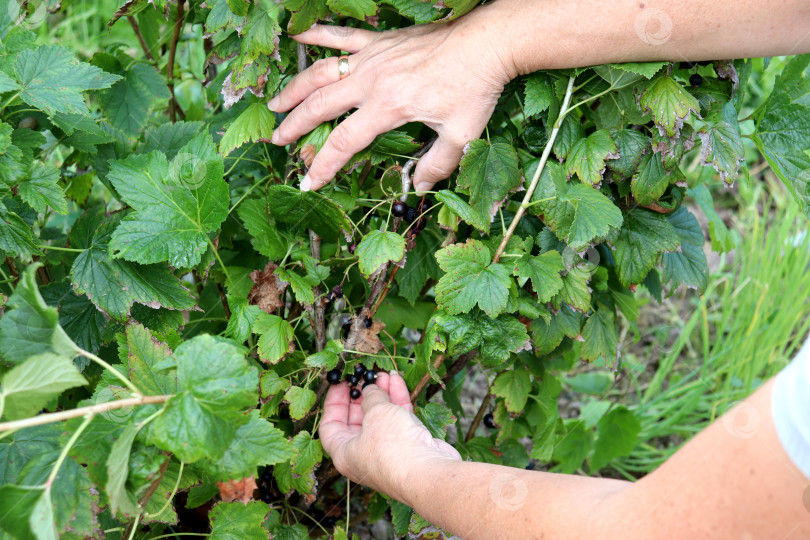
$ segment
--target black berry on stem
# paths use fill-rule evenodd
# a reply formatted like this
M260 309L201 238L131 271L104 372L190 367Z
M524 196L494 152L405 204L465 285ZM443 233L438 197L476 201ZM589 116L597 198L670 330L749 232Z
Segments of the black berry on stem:
M336 369L332 369L334 370L329 371L326 376L328 383L332 385L336 385L340 383L342 377L340 370Z
M405 203L400 201L396 201L392 206L392 214L396 217L403 217L406 213L408 207Z
M376 380L376 374L373 370L368 370L363 374L363 378L366 384L373 384Z
M362 377L365 372L367 371L365 366L361 363L359 363L354 366L354 374L358 376L358 377Z
M698 87L701 85L703 81L703 77L696 73L690 76L689 80L690 84L694 87Z
M493 414L491 413L486 413L483 418L483 422L486 427L490 429L492 429L496 428L496 423L495 425Z
M408 207L404 215L404 220L409 223L413 223L416 219L417 220L420 214L417 209L412 207Z
M364 322L366 328L372 328L370 327L374 324L373 323L372 319L368 318L366 318Z
M359 399L362 395L360 390L356 388L352 388L350 392L350 395L352 399Z
M360 380L360 377L354 374L352 374L347 376L346 380L349 382L350 386L354 386L357 385Z

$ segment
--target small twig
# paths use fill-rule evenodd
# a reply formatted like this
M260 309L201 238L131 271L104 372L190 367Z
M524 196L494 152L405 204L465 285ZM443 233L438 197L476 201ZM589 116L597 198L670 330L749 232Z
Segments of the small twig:
M436 137L434 137L419 150L414 154L412 158L408 160L402 168L401 172L402 192L400 199L401 202L406 202L412 186L411 171L413 167L417 164L420 158L428 152L436 140Z
M145 493L141 497L138 502L140 508L144 509L154 493L156 492L171 461L171 457L167 455L167 458L161 466L157 477L149 486ZM138 514L137 518L128 523L121 538L129 538L140 519L141 514Z
M307 55L307 51L306 44L302 43L298 43L297 48L297 62L298 72L300 73L306 70L309 66Z
M176 53L178 44L183 27L184 17L184 6L185 0L178 0L177 5L177 12L173 35L168 57L167 72L167 83L171 95L169 103L169 113L171 122L174 123L177 121L177 112L179 109L179 105L176 100L174 93L175 88L174 83L174 72Z
M412 391L410 395L410 400L413 404L415 402L419 395L426 386L431 379L430 374L430 370L423 375L423 376L417 384ZM433 363L434 369L438 369L441 365L445 359L445 355L439 354L436 358Z
M226 317L229 320L231 317L231 313L225 292L221 284L217 282L217 286Z
M443 382L449 382L468 365L470 361L476 357L478 353L477 351L471 351L461 355L451 364L443 378ZM442 387L439 383L434 383L427 388L426 395L426 399L430 400Z
M314 332L316 351L320 352L325 348L326 340L326 333L324 301L321 297L322 291L320 285L313 288L315 299L314 306L308 307L307 310L309 312ZM310 244L310 252L312 257L320 262L321 254L321 238L313 231L309 230Z
M504 252L508 243L517 227L520 220L529 206L535 190L539 182L540 177L544 169L561 126L562 122L566 115L571 109L568 108L573 94L573 89L575 76L570 76L567 88L558 117L555 122L549 139L545 147L539 163L519 208L514 217L493 258L493 263L498 263Z
M134 15L128 15L127 18L134 31L135 35L139 42L141 47L144 52L146 56L151 62L156 63L156 61L149 48L142 33L138 23Z
M13 260L10 256L6 256L5 261L11 273L12 278L15 280L15 285L19 280L19 273L16 265Z
M488 392L484 398L478 411L471 424L468 432L465 438L465 443L470 441L473 437L477 428L482 420L482 419L485 414L491 400L492 394Z
M58 422L78 417L84 416L90 413L96 414L116 409L143 405L164 403L173 396L171 395L161 395L159 396L143 396L139 398L129 398L107 402L65 411L43 414L30 418L8 422L0 423L0 432L17 430L29 427Z

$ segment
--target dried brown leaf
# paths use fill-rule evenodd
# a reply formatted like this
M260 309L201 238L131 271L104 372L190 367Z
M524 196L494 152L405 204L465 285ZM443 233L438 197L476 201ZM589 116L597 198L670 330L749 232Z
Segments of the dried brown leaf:
M250 277L254 284L248 296L248 301L251 305L255 305L270 315L283 305L283 294L289 283L280 280L274 271L279 267L272 261L268 263L263 271L256 270L251 273Z
M385 324L378 320L374 320L372 326L369 328L361 328L358 334L355 346L355 350L361 352L369 354L375 354L383 349L383 345L379 338L379 334L385 326Z
M246 505L252 499L253 493L257 488L256 480L252 476L237 480L229 480L225 482L216 482L223 502L230 502L239 501Z

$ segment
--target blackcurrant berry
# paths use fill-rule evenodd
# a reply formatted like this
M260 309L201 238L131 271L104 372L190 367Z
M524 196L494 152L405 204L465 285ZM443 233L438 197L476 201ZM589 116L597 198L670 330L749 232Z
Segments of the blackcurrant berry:
M691 69L695 67L696 63L697 62L680 62L679 67L682 69Z
M373 370L368 370L363 374L363 378L365 382L369 384L373 384L375 382L376 378L376 374Z
M357 244L355 242L348 247L350 254L354 254L357 248Z
M351 319L348 319L343 323L341 328L345 331L348 330L350 330L352 325Z
M433 204L430 200L426 199L424 200L423 200L420 207L421 213L425 213L426 212L431 208L432 208Z
M396 217L403 217L407 211L408 207L405 203L400 201L396 201L392 206L392 214Z
M327 373L326 377L328 382L332 385L336 385L340 383L341 379L341 372L337 369L333 369Z
M342 298L344 293L343 294L343 289L339 284L332 289L332 293L333 293L335 298Z
M332 528L336 525L337 521L338 520L334 517L330 516L324 518L321 522L322 526L327 529L331 529Z
M325 300L327 303L332 302L335 298L334 293L330 291L330 292L325 295Z
M404 220L409 223L412 223L418 219L420 214L417 209L412 207L408 207L404 215Z
M360 377L354 374L352 374L347 376L346 380L349 382L350 386L354 386L357 385L360 380Z
M366 328L371 328L373 324L373 322L371 318L366 318L364 322Z
M690 84L694 87L698 87L701 85L703 81L703 77L696 73L690 76L689 80Z
M272 495L269 493L263 493L261 496L261 500L267 504L271 504L273 501Z
M483 422L486 427L490 429L492 429L496 428L496 426L494 422L493 414L491 413L486 413L483 418Z
M359 399L362 395L360 390L356 388L352 388L350 394L352 399Z
M365 372L367 371L365 366L361 363L359 363L354 366L354 374L358 376L358 377L362 377Z

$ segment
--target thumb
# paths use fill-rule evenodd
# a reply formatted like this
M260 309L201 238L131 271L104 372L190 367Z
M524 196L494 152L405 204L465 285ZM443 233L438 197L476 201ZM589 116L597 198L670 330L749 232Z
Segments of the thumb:
M363 398L361 403L362 409L364 414L368 413L369 410L375 406L386 403L390 403L390 398L388 394L378 386L375 384L370 384L363 389Z
M440 137L434 143L430 150L418 161L414 175L414 187L415 191L420 192L430 190L435 183L450 176L458 165L463 155L463 145L452 143Z

